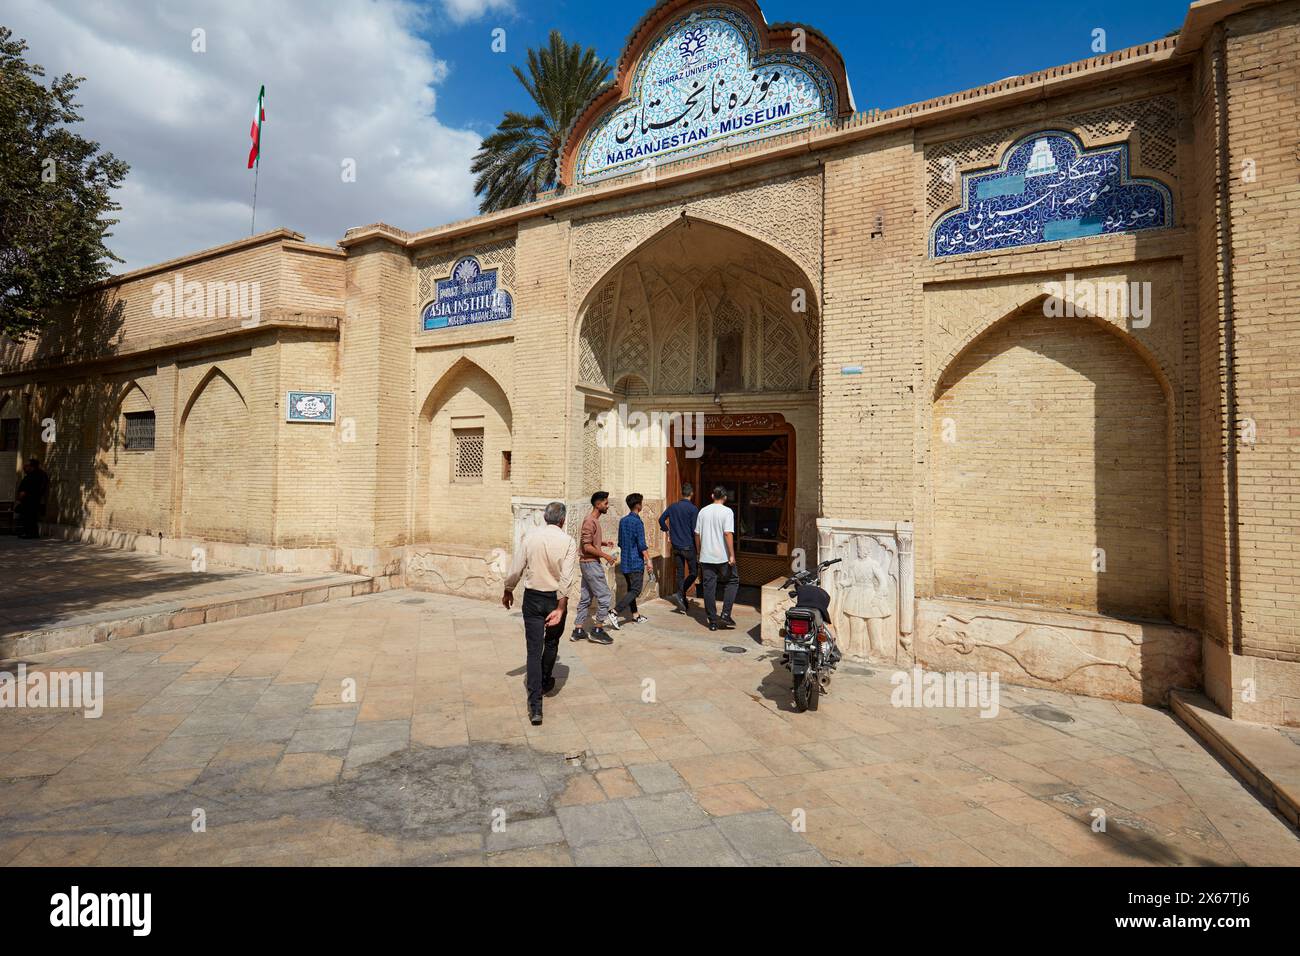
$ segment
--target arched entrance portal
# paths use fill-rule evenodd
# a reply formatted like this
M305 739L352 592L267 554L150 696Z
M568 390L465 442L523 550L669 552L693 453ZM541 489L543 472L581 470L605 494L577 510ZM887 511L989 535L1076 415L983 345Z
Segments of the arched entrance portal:
M670 443L667 467L667 502L681 497L684 484L696 489L692 498L699 507L711 500L711 489L721 486L729 492L728 504L736 513L738 566L742 585L757 587L788 573L793 549L797 546L798 439L795 429L780 413L705 414L703 452L698 458L686 457L688 449L677 443Z
M818 295L807 274L779 249L734 229L685 216L631 251L593 290L580 313L575 358L583 450L572 474L583 497L599 487L612 493L612 512L621 513L625 495L635 491L645 496L652 553L666 551L657 529L657 515L690 482L697 505L707 504L712 486L726 486L735 512L742 584L757 587L786 572L796 547L815 554L818 475ZM662 562L661 591L672 587L672 569ZM643 422L650 440L623 438Z

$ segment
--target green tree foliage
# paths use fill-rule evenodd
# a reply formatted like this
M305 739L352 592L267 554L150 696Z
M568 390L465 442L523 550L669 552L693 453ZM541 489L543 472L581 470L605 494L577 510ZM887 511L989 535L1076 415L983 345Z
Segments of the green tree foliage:
M470 168L477 176L475 188L482 212L495 211L528 202L557 185L559 154L566 131L580 112L608 79L611 67L591 49L568 43L558 31L552 30L547 48L528 50L528 74L513 66L514 73L541 111L531 116L508 110L495 132L485 138Z
M0 333L19 340L37 333L47 320L50 308L74 297L91 284L108 276L111 262L122 262L103 244L116 220L104 216L120 208L110 197L128 172L128 165L67 128L81 120L74 96L83 79L67 74L43 86L44 69L25 60L26 43L0 25Z

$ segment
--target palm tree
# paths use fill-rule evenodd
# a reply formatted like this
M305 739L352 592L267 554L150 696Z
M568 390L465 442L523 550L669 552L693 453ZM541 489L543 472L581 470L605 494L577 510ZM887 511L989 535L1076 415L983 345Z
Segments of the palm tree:
M547 48L528 50L528 76L517 66L513 71L541 112L531 116L508 110L496 131L484 139L470 169L476 174L475 193L480 196L480 212L489 212L531 201L557 184L560 147L564 136L576 116L608 79L610 64L599 58L593 48L568 43L557 29L551 31Z

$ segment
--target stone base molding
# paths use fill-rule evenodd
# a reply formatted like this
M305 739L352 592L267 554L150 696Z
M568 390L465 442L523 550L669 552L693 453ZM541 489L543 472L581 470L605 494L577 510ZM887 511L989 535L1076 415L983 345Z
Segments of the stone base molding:
M417 545L407 547L403 563L405 586L409 588L484 600L500 601L504 579L509 570L510 554L503 549L479 549L440 544Z
M1238 654L1206 635L1202 643L1205 694L1231 718L1259 723L1300 727L1300 662Z
M1196 632L1170 624L1134 622L1096 615L965 601L924 599L917 602L916 662L937 670L998 672L1003 682L1109 699L1166 705L1170 690L1199 688L1201 681L1201 640Z
M195 549L202 549L205 564L267 572L284 572L293 573L342 570L374 576L384 574L384 569L373 569L368 566L355 569L343 566L339 548L309 548L287 549L266 545L220 542L188 537L172 537L102 528L43 523L41 527L43 535L53 538L192 561L196 560Z

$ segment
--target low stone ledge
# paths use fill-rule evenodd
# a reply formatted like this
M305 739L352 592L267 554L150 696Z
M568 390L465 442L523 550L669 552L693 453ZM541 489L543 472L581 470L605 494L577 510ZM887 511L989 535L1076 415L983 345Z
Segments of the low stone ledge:
M960 600L918 599L915 662L934 670L998 672L1003 682L1103 698L1166 706L1171 689L1201 687L1201 647L1198 633L1172 624L1137 622L1097 615Z
M232 599L228 596L215 597L205 601L200 599L191 604L156 605L159 609L145 614L133 613L130 608L123 609L123 617L117 620L95 621L36 629L0 636L0 660L12 659L52 651L153 634L322 603L385 590L392 586L390 579L384 578L385 586L372 580L334 585L320 585L296 588L279 593Z
M1274 727L1235 720L1225 715L1208 699L1199 693L1175 690L1171 695L1171 706L1175 715L1240 777L1294 826L1300 827L1300 747L1285 737Z
M42 523L42 530L48 537L97 546L193 561L195 548L201 549L207 565L244 569L267 573L335 573L339 560L337 549L330 547L302 548L281 548L269 545L220 542L197 538L175 537L82 526Z

